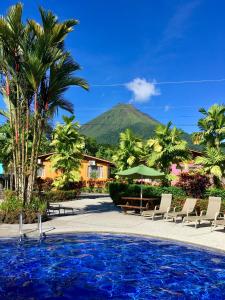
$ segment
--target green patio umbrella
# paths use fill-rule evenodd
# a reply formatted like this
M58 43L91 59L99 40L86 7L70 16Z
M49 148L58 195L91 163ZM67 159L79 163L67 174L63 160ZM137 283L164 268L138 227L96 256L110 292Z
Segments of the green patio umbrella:
M163 178L165 175L164 173L157 170L153 168L148 167L142 164L141 165L125 170L122 171L117 173L117 175L122 176L130 177L140 179L146 178L157 179ZM143 189L142 184L141 182L141 187L140 196L141 200L143 197ZM141 202L141 208L142 206L142 200Z

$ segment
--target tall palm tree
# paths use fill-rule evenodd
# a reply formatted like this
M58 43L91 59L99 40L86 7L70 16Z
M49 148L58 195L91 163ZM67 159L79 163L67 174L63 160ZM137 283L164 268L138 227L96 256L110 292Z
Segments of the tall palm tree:
M141 140L142 139L137 138L130 129L126 129L124 132L120 133L120 137L118 150L117 150L113 156L113 159L116 164L118 171L121 171L128 168L136 166L141 162L143 153L143 144Z
M157 126L155 130L155 137L148 140L147 141L145 150L146 154L146 161L149 166L155 166L168 175L171 171L171 166L174 162L178 164L189 157L189 153L186 141L182 140L181 136L183 132L175 127L171 128L172 124L170 121L166 126L162 125Z
M215 104L210 107L208 111L207 111L203 108L202 108L198 111L203 114L203 118L199 119L198 124L200 131L201 132L195 132L193 135L193 139L194 143L206 145L208 147L213 147L218 149L218 150L222 147L224 147L225 131L225 105L221 105Z
M51 12L40 8L41 25L33 20L28 20L25 25L22 20L22 5L19 3L10 8L6 16L0 18L0 71L3 83L1 90L8 109L9 120L12 132L13 141L12 145L13 151L13 160L16 190L18 194L24 201L30 202L37 168L37 159L41 138L46 124L49 119L54 117L59 108L73 112L73 107L71 103L64 98L64 94L68 87L76 85L88 90L88 86L85 80L74 76L74 72L80 69L79 65L73 60L69 52L65 50L64 40L77 24L77 20L68 20L63 22L59 22L56 16ZM30 132L32 137L32 151L29 153L28 141Z

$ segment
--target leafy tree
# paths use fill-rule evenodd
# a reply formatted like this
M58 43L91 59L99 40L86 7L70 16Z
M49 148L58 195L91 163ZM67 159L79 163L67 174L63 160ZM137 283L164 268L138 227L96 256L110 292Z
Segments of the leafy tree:
M219 150L216 148L207 148L204 153L204 156L200 157L200 156L196 158L195 162L203 167L203 169L207 174L211 174L213 178L214 184L217 188L221 186L221 179L225 174L225 155L223 151Z
M210 107L208 111L207 111L203 108L202 108L198 111L203 114L203 118L200 118L198 122L198 127L199 125L200 132L195 132L193 135L193 139L194 143L198 144L202 144L209 148L211 147L219 149L225 145L224 143L225 135L225 105L221 105L215 104Z
M85 145L84 151L87 155L96 156L96 154L98 150L98 146L99 146L96 141L96 139L91 137L83 136L84 137Z
M74 116L70 117L63 116L64 124L58 124L55 129L53 135L53 140L51 144L54 148L54 153L51 158L52 165L54 169L61 172L60 176L56 178L53 184L56 188L61 189L66 188L69 184L74 182L79 181L79 169L81 162L82 155L85 144L84 143L84 138L79 133L79 126L78 122L73 122L75 118Z
M116 164L118 171L126 169L132 167L137 166L142 161L143 149L143 142L139 138L134 135L130 129L126 129L125 131L120 134L119 146L118 149L113 156L113 159Z
M25 24L22 19L23 8L22 4L18 3L10 8L6 16L0 18L0 73L2 81L2 85L1 92L8 111L2 111L0 112L8 118L12 134L11 144L13 156L13 170L15 181L15 187L17 195L25 202L30 202L37 168L37 161L42 135L45 130L48 120L53 118L59 108L73 112L73 105L64 98L64 94L69 86L79 86L85 89L89 88L86 81L80 78L74 76L74 72L80 69L79 65L74 61L70 54L66 49L64 42L67 36L78 22L77 20L67 20L63 22L59 22L56 16L50 11L46 11L40 7L41 25L34 20L28 20ZM28 140L30 135L33 140Z
M178 164L182 161L188 159L189 153L186 140L185 142L181 137L183 132L175 127L171 128L172 123L170 122L165 126L160 124L155 130L155 137L148 140L147 141L145 149L145 155L148 166L154 166L161 170L167 175L169 175L171 171L171 165L174 163Z
M44 154L46 154L54 151L54 149L51 145L51 141L46 135L42 135L40 145L39 151L39 155Z
M113 156L115 152L115 150L113 146L109 145L99 145L98 147L98 151L96 153L96 157L97 157L111 161L113 160Z

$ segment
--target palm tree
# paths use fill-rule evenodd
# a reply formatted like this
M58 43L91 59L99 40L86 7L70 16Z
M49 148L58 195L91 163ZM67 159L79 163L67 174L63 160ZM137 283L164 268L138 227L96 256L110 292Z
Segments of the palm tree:
M188 159L189 155L186 141L182 140L181 136L183 132L175 127L171 128L172 123L170 122L165 126L160 124L155 130L155 137L148 140L146 144L145 151L146 159L148 166L155 166L165 173L165 174L169 175L171 171L171 166L174 162L178 164L184 160Z
M225 174L225 155L222 151L217 149L218 148L207 148L204 154L204 156L200 157L200 156L196 158L195 162L203 167L203 170L208 174L212 175L215 187L220 187L221 185L221 179Z
M0 126L0 160L3 164L4 168L7 172L10 167L10 163L12 160L12 142L11 140L12 138L10 126L8 122L7 122Z
M116 152L113 156L113 159L116 164L118 171L119 171L132 167L136 166L141 162L143 153L143 144L141 140L142 139L137 138L130 129L126 129L124 132L120 133L120 137L118 150Z
M215 104L210 107L208 111L207 111L203 108L202 108L198 111L203 114L204 118L199 119L198 124L200 131L193 134L193 139L194 143L206 145L206 147L213 147L218 149L218 150L222 147L224 147L225 131L225 105L221 105Z
M0 72L2 77L3 83L1 90L8 110L5 114L9 116L9 121L12 133L12 144L15 185L17 193L24 201L30 201L32 194L37 167L37 160L41 139L46 125L49 119L53 118L59 107L73 113L73 107L71 103L64 98L64 94L68 87L76 85L88 90L88 86L85 80L74 76L74 72L80 69L79 65L73 60L69 52L65 50L64 40L77 24L77 20L68 20L63 22L59 22L56 16L51 12L40 8L40 13L42 25L32 20L28 20L25 25L22 21L22 6L20 3L11 7L7 15L0 18ZM30 134L32 138L31 154L28 146Z
M55 129L53 135L53 140L51 144L54 148L54 153L51 158L52 165L54 169L60 171L61 175L53 182L54 186L60 189L64 188L70 183L74 182L79 181L79 169L81 161L82 155L83 150L85 145L84 142L84 137L79 134L79 130L80 126L77 122L73 122L75 118L74 116L70 117L63 116L64 124L58 124Z

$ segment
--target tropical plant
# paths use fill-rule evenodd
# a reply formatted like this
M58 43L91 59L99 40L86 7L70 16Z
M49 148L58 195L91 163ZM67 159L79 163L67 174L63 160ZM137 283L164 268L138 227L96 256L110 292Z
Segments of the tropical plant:
M213 178L214 184L217 188L221 186L221 179L225 174L225 155L223 151L219 150L216 148L207 148L204 153L204 156L200 156L196 158L195 162L200 165L201 165L203 169L207 174L211 174Z
M154 166L161 170L168 176L171 171L171 165L174 163L178 164L183 161L189 158L189 153L186 141L182 140L181 136L183 132L175 127L171 128L172 123L170 122L165 126L160 124L155 130L155 137L149 139L146 144L145 151L145 155L148 166Z
M85 143L84 153L88 155L95 156L96 156L96 153L98 150L99 145L97 143L95 138L90 137L83 135Z
M114 150L113 146L109 145L99 145L98 147L98 151L96 153L96 157L97 157L111 161L113 158L114 152L115 154L115 148Z
M195 144L202 144L206 146L207 147L211 147L219 149L225 145L224 143L225 137L225 105L222 105L214 104L207 111L203 108L202 108L198 111L203 114L203 118L199 119L198 124L200 131L201 132L195 132L193 135L193 140Z
M139 138L134 135L130 129L126 129L125 131L120 134L119 146L118 149L113 156L113 160L116 164L118 171L119 171L132 167L136 166L141 162L143 151L143 142Z
M176 186L181 187L187 194L187 195L198 198L202 198L203 197L205 192L206 192L207 186L208 188L210 184L209 179L210 178L206 175L198 173L190 173L184 172L179 175L179 179L177 183L176 182Z
M6 16L0 17L0 71L2 82L1 92L6 105L7 111L0 111L4 116L8 118L12 134L11 144L13 156L13 170L15 181L15 186L16 192L23 201L23 203L31 201L33 188L37 169L37 159L40 146L41 138L48 120L52 118L60 107L61 108L73 113L73 105L64 98L64 94L68 87L76 85L86 89L88 88L87 83L81 78L74 77L73 73L80 69L79 65L73 60L69 52L66 51L64 40L78 22L77 20L67 20L63 22L59 22L56 16L50 11L46 11L40 7L41 25L33 20L27 20L26 24L22 20L22 16L23 8L21 2L10 8ZM29 135L33 137L29 141ZM31 148L28 146L31 142Z
M64 124L58 124L55 129L53 135L53 140L51 144L54 148L55 152L51 157L51 162L54 169L61 172L60 176L57 177L53 183L56 188L61 189L66 188L69 183L77 182L80 178L79 173L79 168L81 163L82 153L85 145L83 136L80 135L79 130L80 126L79 126L78 122L73 122L75 118L74 116L70 117L63 116Z

